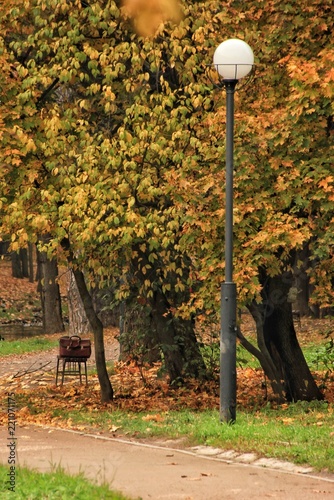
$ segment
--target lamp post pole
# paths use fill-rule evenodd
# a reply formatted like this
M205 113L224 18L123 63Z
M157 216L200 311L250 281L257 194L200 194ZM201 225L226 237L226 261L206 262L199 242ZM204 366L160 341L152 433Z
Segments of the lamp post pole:
M249 74L253 68L254 58L252 50L243 40L231 39L220 44L217 48L214 55L214 64L226 90L226 188L225 211L225 280L221 287L221 322L220 345L220 421L228 423L234 423L236 419L236 351L237 316L237 294L236 285L233 281L233 190L234 114L234 95L236 86L239 80Z
M221 325L220 348L220 420L229 423L235 422L236 418L236 322L237 298L236 285L233 281L233 169L234 113L234 94L237 80L225 80L224 83L226 91L226 185L225 214L225 281L221 286Z

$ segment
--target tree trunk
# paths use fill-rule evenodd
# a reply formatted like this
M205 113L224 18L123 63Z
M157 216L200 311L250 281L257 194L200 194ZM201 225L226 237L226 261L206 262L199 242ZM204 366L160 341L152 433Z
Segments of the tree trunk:
M94 341L95 355L97 370L101 391L101 398L102 402L109 402L113 400L113 389L107 372L105 356L103 326L94 309L92 298L87 288L83 273L77 269L73 269L73 273L80 296L88 319L92 328L94 336Z
M34 258L34 245L31 243L29 243L28 248L28 252L29 260L28 258L29 270L29 280L32 284L34 281L34 268L33 264Z
M23 279L23 273L22 269L20 256L19 253L15 252L12 252L11 255L12 273L12 277L16 278Z
M28 253L27 248L23 248L19 250L20 261L21 259L22 274L24 278L28 278L29 276L28 256Z
M242 345L252 354L258 359L264 372L270 383L273 391L280 402L284 402L285 398L284 382L282 379L280 371L275 365L265 344L263 328L263 316L261 312L262 310L261 306L260 306L254 302L248 307L256 324L258 348L254 347L251 343L246 340L239 328L237 335Z
M90 332L90 324L85 311L84 307L76 282L72 269L69 269L68 278L68 303L69 325L69 335L80 335Z
M143 283L147 280L147 276L141 271L145 266L150 269L150 281L154 286L153 297L147 297L147 302L151 309L152 320L155 326L155 330L157 337L157 342L163 354L163 360L171 382L187 377L203 378L206 374L206 367L196 338L193 321L174 316L171 310L187 299L186 292L179 294L172 289L168 296L161 290L161 279L159 269L159 264L150 262L146 254L138 248L136 248L138 256L133 262L138 280ZM172 277L170 277L170 282L173 282Z
M38 290L40 293L43 318L43 327L45 333L55 333L62 332L65 330L62 317L60 291L57 281L58 273L58 268L56 260L48 260L45 252L38 252L39 279Z
M265 305L263 317L263 334L265 345L275 366L283 381L287 400L292 401L303 400L307 401L324 399L316 384L309 369L297 339L294 327L291 304L287 299L291 283L287 279L283 279L282 276L272 278L267 278L263 291L263 295L265 300Z
M8 254L8 250L10 243L7 241L0 241L0 255L2 255L4 256Z
M156 290L153 297L150 301L152 310L152 316L156 329L159 344L163 354L166 369L172 382L185 376L195 377L196 378L205 376L206 368L200 351L194 331L194 325L192 321L173 317L170 310L170 306L165 296L160 290Z
M134 359L138 362L152 364L161 360L161 354L157 338L157 335L150 308L145 299L132 298L126 305L125 300L119 308L119 315L120 319L119 324L120 332L119 336L120 352L119 359L123 361L129 359Z

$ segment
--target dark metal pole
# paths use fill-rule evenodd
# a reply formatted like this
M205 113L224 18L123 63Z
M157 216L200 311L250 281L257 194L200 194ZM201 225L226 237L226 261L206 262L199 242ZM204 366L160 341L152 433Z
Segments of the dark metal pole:
M233 281L233 146L234 124L234 93L237 80L225 80L224 83L226 90L226 191L225 224L225 281L221 287L221 325L220 348L220 421L228 423L234 423L236 419L236 310L236 300L237 296L236 289L236 285Z

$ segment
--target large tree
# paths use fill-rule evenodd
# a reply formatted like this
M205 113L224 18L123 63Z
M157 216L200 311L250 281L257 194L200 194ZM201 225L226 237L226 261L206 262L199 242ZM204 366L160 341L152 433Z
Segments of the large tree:
M119 301L135 290L151 309L160 337L159 342L172 379L186 373L199 375L204 368L194 334L192 317L200 311L211 314L218 309L219 283L223 280L224 198L224 94L215 90L206 74L215 46L225 38L242 37L253 47L258 66L253 83L236 94L236 194L235 207L236 261L235 272L241 305L248 306L258 324L258 354L275 390L291 399L310 399L320 397L300 350L292 322L291 306L287 300L298 251L308 244L318 300L332 301L333 292L329 274L333 270L332 163L333 84L331 32L332 14L325 0L300 1L292 10L291 2L272 1L230 2L223 6L217 1L183 3L184 19L159 25L151 39L134 32L131 23L122 15L117 1L81 2L31 0L3 12L1 24L7 65L15 76L7 106L14 105L19 148L7 150L9 169L2 175L3 225L12 231L12 246L18 248L38 234L49 233L53 236L45 249L53 256L61 247L76 272L84 272L91 286L112 281ZM10 159L21 162L15 170ZM101 347L101 333L97 324L97 336ZM11 114L4 126L10 128Z
M182 158L192 139L194 118L191 114L198 105L195 97L201 92L207 94L205 83L197 84L195 66L186 78L182 73L182 63L187 54L194 55L189 39L193 28L190 22L176 29L173 37L161 27L158 41L144 39L134 34L128 20L122 18L116 2L43 2L35 1L32 13L25 5L9 11L12 29L5 38L6 45L20 76L16 98L24 111L27 101L32 108L31 127L34 131L34 160L26 166L32 180L21 197L18 191L5 221L9 227L24 227L23 233L26 240L47 231L54 236L44 248L51 256L61 247L75 269L83 270L91 285L103 286L108 279L117 285L117 295L121 300L130 288L145 298L157 326L158 340L171 380L184 375L201 375L205 369L194 332L194 322L189 318L175 317L178 306L188 298L189 255L179 249L180 229L179 215L174 214L169 185L165 173L175 166L175 151L179 151ZM18 246L23 243L17 231L14 236Z

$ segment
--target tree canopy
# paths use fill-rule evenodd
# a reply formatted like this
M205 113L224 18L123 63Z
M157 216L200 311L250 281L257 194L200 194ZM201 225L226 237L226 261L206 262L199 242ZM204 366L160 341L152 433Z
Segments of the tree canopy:
M253 81L237 90L235 122L235 271L240 305L262 300L263 276L281 275L300 265L297 253L307 245L311 256L309 270L315 285L315 299L323 305L333 305L333 208L334 204L333 137L334 54L332 37L333 19L332 2L323 0L227 2L209 1L181 2L182 16L174 12L154 24L153 34L141 31L131 17L131 2L63 0L12 0L0 9L0 50L2 95L0 101L1 165L0 183L1 235L10 237L13 251L47 233L49 255L70 249L78 269L84 269L93 286L113 281L119 301L131 290L150 301L157 289L167 298L167 309L186 318L199 313L209 315L218 311L219 285L223 279L224 203L224 92L214 87L209 76L214 48L227 37L243 38L252 48L257 62Z

